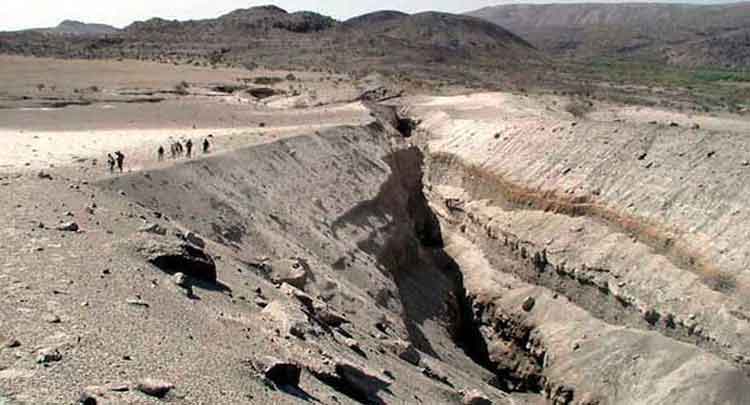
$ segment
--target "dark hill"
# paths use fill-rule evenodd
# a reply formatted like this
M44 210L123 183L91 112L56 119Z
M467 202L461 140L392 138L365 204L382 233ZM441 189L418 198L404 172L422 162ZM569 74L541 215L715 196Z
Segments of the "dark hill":
M539 48L555 55L588 59L602 57L625 57L651 61L667 62L683 66L716 65L726 67L746 67L750 65L750 3L743 3L703 6L679 4L625 4L557 4L535 5L507 5L485 8L469 13L505 27L525 38Z
M427 72L431 75L465 77L468 71L491 70L495 72L508 69L524 70L526 65L540 63L541 59L537 51L525 41L499 26L474 17L432 12L410 15L392 11L383 11L362 16L340 23L329 17L310 12L289 12L274 6L264 6L234 11L214 19L183 21L172 21L156 18L132 24L116 34L89 38L51 38L30 33L0 34L0 52L62 57L91 58L121 57L204 64L217 64L301 68L316 68L363 73L368 71L397 72L409 69L409 73Z

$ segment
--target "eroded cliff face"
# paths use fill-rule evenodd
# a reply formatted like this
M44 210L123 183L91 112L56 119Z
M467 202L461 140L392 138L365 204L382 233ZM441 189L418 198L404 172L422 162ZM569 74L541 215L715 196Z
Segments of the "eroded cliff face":
M404 111L420 124L413 139L424 148L427 196L441 223L447 253L455 260L463 276L466 297L485 343L491 365L517 388L538 390L557 403L689 403L714 402L741 403L746 390L748 317L744 315L745 245L730 243L744 234L743 211L737 208L748 192L740 174L745 146L732 132L720 132L631 122L605 122L573 118L556 106L556 100L532 100L519 96L490 94L416 101Z

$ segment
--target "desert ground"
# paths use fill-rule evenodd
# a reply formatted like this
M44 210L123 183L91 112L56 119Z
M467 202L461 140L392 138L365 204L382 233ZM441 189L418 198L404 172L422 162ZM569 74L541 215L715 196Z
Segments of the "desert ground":
M470 92L458 95L408 94L379 104L359 96L386 83L327 73L197 67L128 60L80 61L0 56L0 256L0 404L237 404L246 403L485 404L742 404L750 394L750 302L744 293L750 284L746 202L750 192L745 178L750 170L749 118L729 113L700 114L598 101L581 113L569 106L581 101L552 93ZM197 144L208 137L211 153L158 162L155 149L172 141L190 139ZM109 173L104 159L116 149L126 154L124 173Z

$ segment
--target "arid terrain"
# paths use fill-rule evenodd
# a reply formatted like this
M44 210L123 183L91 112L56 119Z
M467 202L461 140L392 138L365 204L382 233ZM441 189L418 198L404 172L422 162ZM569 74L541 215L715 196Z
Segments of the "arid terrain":
M56 27L0 35L0 155L0 405L117 404L403 404L520 405L745 404L750 396L750 248L749 119L743 112L740 82L722 83L726 90L679 80L696 72L665 66L659 78L607 76L622 65L575 72L576 62L561 62L510 31L475 18L436 13L378 12L341 22L314 13L287 13L271 6L237 11L215 19L181 22L154 19L120 30L68 21ZM270 45L243 48L235 43L249 32L266 33ZM124 170L108 169L107 153L123 152ZM353 47L336 69L330 63L336 46ZM193 142L192 156L172 153L171 146ZM317 55L270 51L303 47L320 50ZM490 71L508 81L489 86ZM34 38L50 45L42 53ZM224 57L210 61L212 48ZM738 97L728 109L730 92Z

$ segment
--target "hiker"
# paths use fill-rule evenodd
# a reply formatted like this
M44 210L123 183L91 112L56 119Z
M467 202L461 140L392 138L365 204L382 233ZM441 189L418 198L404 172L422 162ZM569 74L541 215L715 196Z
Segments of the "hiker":
M125 158L124 154L119 151L118 150L115 154L117 166L120 172L122 173L123 171L124 160Z
M181 143L179 141L174 144L177 154L178 157L181 157L183 154L183 147Z
M158 156L158 161L163 161L164 159L165 149L160 145L157 152Z
M192 153L192 149L193 145L192 140L188 139L186 143L185 142L186 155L189 159L191 157Z
M203 142L203 154L208 153L210 146L210 144L207 138L205 138Z
M109 168L110 173L112 173L114 172L115 164L116 164L115 159L112 155L113 154L108 153L107 156L107 160Z

